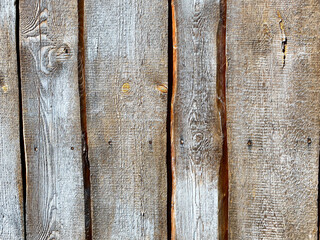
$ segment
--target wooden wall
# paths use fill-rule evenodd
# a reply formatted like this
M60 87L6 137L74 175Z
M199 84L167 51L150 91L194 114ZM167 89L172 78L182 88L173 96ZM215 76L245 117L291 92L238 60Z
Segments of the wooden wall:
M0 240L64 239L138 239L174 239L178 240L243 239L318 239L318 208L320 109L320 29L320 2L315 0L135 0L1 0L0 8Z

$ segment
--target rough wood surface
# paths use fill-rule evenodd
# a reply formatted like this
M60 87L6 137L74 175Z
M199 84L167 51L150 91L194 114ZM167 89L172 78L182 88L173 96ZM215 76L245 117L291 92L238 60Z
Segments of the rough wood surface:
M24 239L23 230L23 196L21 176L21 169L19 123L19 93L17 67L16 40L15 30L16 24L16 9L14 4L15 0L1 0L0 3L0 136L0 216L0 239L13 240L20 239Z
M229 220L229 239L317 239L317 214L319 143L319 116L320 38L320 10L319 1L305 0L284 1L280 0L229 0L228 4L227 37L227 55L228 61L227 82L228 132L230 177Z
M20 0L21 75L22 80L23 121L27 171L27 202L26 206L27 222L27 238L32 239L84 239L84 212L81 149L81 135L77 59L78 33L77 0L66 1Z
M88 148L91 173L92 197L92 209L93 239L167 239L167 190L166 157L166 122L167 100L167 74L168 10L167 1L152 0L148 1L136 0L114 0L106 1L86 0L85 5L85 35L86 62L85 70L87 101L87 114Z
M219 165L222 155L222 136L219 113L216 98L216 60L217 52L216 41L219 19L219 1L211 0L175 0L173 4L174 38L174 83L172 109L173 113L172 118L172 151L174 180L172 218L172 239L219 239L218 228L218 183Z

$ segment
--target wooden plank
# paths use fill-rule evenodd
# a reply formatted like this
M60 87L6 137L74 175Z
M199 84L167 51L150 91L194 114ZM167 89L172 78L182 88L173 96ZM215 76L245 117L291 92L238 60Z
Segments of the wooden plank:
M216 38L220 15L219 10L221 2L210 0L175 0L173 5L174 55L174 77L172 111L172 152L174 180L172 216L172 239L219 239L218 222L219 169L222 156L222 135L219 110L217 104L216 82L217 76L217 45Z
M104 1L86 0L84 6L85 14L84 18L85 30L84 36L86 53L85 64L85 70L87 101L87 116L88 146L91 175L92 195L92 217L93 239L167 239L167 195L166 150L167 73L168 11L167 1L152 0L148 1L136 0L114 0Z
M78 27L77 0L63 1L56 1L20 0L20 7L21 66L24 134L27 168L27 202L26 206L27 222L27 238L32 239L84 239L84 208L82 172L80 111L78 81L77 59L78 45Z
M228 1L227 44L228 69L227 74L227 100L230 183L229 213L230 239L317 239L317 213L319 150L319 106L320 48L319 41L320 31L319 26L320 20L319 1L307 0L284 1L280 0L231 0Z
M19 93L17 67L16 40L15 30L16 24L16 10L14 4L14 0L2 0L0 3L0 104L0 157L0 239L13 240L20 239L24 239L23 208L23 198L20 151L19 118Z

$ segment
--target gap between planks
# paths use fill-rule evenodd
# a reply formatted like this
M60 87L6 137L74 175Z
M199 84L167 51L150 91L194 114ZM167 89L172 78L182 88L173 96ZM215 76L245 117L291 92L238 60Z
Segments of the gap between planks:
M83 171L84 193L85 221L85 231L86 240L92 240L92 228L91 205L91 190L90 167L90 163L88 157L88 148L87 125L86 100L85 77L85 62L84 23L84 0L78 0L78 25L79 23L78 38L79 43L78 46L78 72L79 86L80 108L81 120L82 142L82 163Z
M171 116L173 109L172 110L173 90L173 83L174 79L173 66L174 62L173 61L173 38L174 34L173 21L173 0L168 0L168 89L167 112L167 227L168 239L171 239L172 233L172 216L171 209L173 197L173 187L174 189L173 182L174 177L173 174L172 155L171 136L172 132L171 126L172 128L171 122L172 116Z
M222 155L220 163L218 185L218 196L219 200L218 207L219 208L218 223L219 239L224 240L228 240L228 212L229 190L229 184L228 155L227 127L226 95L226 72L227 68L226 53L226 31L227 9L227 0L220 0L220 17L218 26L217 37L217 67L216 92L218 111L219 111L222 130L222 136L223 140L222 147Z
M22 86L21 73L20 52L20 32L19 34L20 29L19 24L20 26L20 15L19 2L18 0L13 4L15 4L16 14L16 21L15 23L16 27L15 31L16 43L17 65L18 84L19 92L19 124L20 144L21 166L22 183L23 199L23 229L24 239L26 239L26 201L27 181L27 177L26 179L27 173L26 164L25 151L25 147L23 129L23 122L22 101Z

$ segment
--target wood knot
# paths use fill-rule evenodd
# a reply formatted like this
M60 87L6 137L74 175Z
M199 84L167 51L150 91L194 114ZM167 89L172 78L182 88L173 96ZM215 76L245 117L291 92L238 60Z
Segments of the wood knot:
M131 87L129 83L124 83L122 86L122 92L125 93L131 92L130 91Z
M197 133L193 136L193 140L198 143L202 141L204 137L202 133Z
M41 57L40 58L41 62L40 63L40 69L43 73L48 74L49 74L57 69L58 65L62 63L68 59L72 56L72 52L70 48L67 44L63 44L59 46L61 47L56 48L55 46L45 46L41 48L40 53Z
M159 85L155 88L162 93L168 93L168 89L167 85L163 84Z
M72 55L72 51L70 47L66 44L62 44L61 46L57 48L56 53L56 58L57 62L61 62L66 60L70 58Z
M5 91L5 94L8 90L8 87L9 86L5 85L1 87L4 93Z

